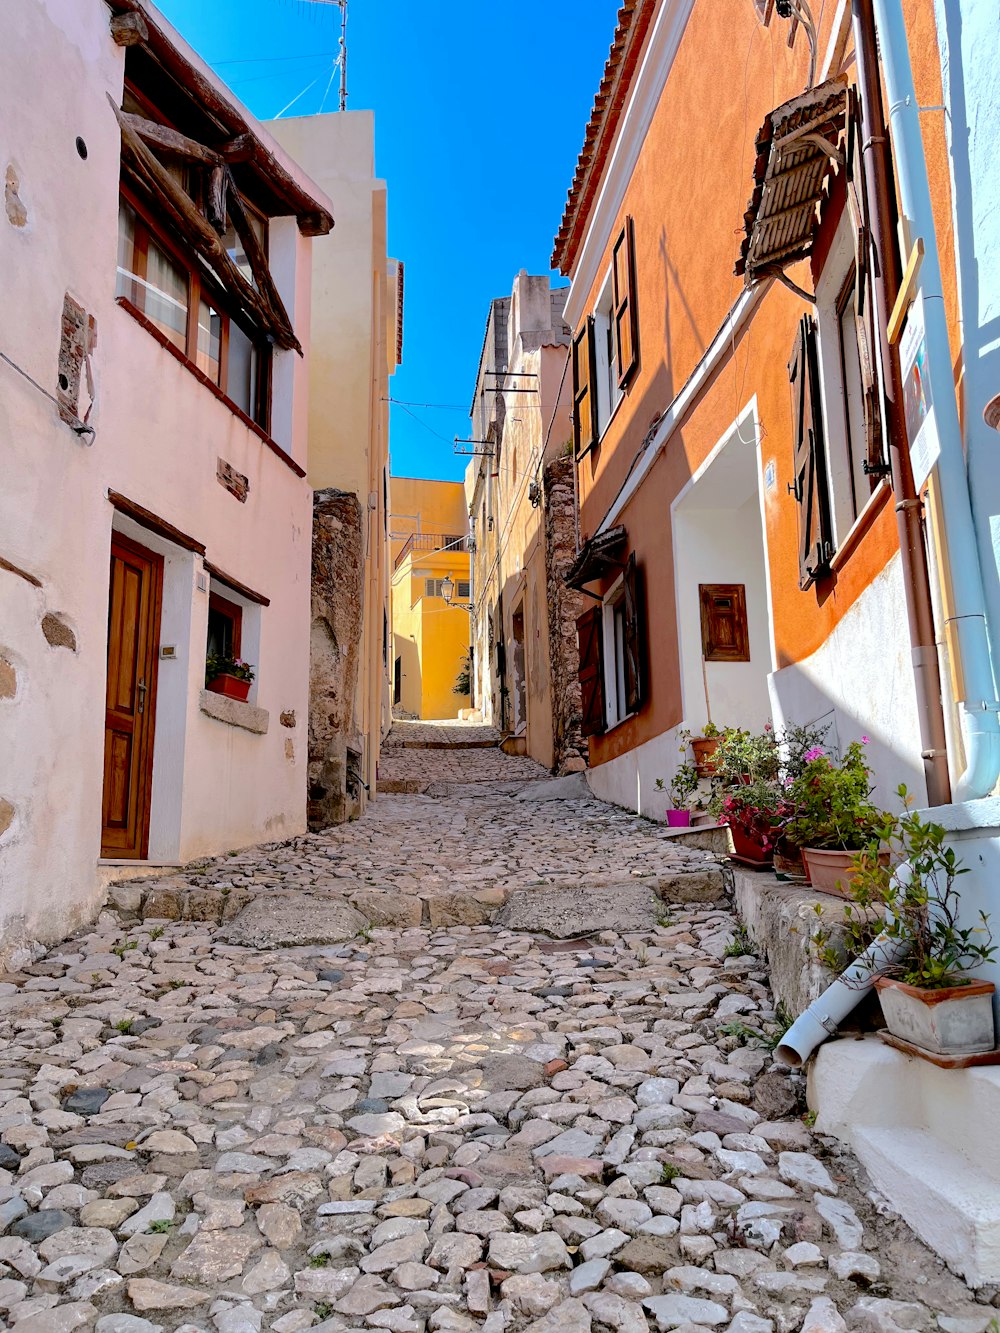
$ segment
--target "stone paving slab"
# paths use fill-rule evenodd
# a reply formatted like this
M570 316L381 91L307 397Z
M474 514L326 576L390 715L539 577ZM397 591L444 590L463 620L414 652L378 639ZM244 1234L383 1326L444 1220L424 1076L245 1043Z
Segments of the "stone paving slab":
M677 872L676 852L653 826L593 801L524 805L480 782L477 796L382 798L357 825L189 868L187 898L216 893L226 923L165 918L154 925L107 910L95 926L0 980L0 1327L27 1333L299 1333L645 1333L646 1329L748 1333L988 1333L994 1291L973 1295L886 1210L850 1154L803 1119L804 1079L774 1064L772 1049L782 1029L762 962L740 951L728 905L671 903L642 928L561 940L487 921L469 926L453 919L474 900L488 914L514 893L540 904L572 878L587 892ZM437 921L365 927L344 942L258 948L226 942L248 906L321 912L357 894L437 913ZM175 889L134 885L137 910L175 906ZM443 752L427 751L429 783Z

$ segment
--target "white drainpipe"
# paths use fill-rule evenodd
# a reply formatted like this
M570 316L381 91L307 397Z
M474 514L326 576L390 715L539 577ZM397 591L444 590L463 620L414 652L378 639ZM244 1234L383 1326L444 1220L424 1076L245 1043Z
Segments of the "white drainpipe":
M951 355L930 191L901 0L873 0L888 103L897 181L902 209L925 248L918 284L923 298L929 375L941 451L935 471L942 515L943 567L951 573L954 643L965 698L959 701L967 750L966 768L953 788L956 803L989 796L1000 776L1000 725L986 621L984 592L952 372ZM900 955L899 945L882 935L793 1023L775 1052L782 1063L798 1067L831 1034L869 990L879 970Z
M873 0L887 95L897 180L902 209L911 224L913 235L924 240L924 256L919 275L919 288L923 298L930 384L941 449L935 477L941 506L944 550L941 564L951 574L954 644L964 696L960 703L967 748L967 766L954 788L954 801L961 802L989 796L1000 775L1000 727L986 621L984 592L955 392L942 282L917 99L914 87L901 0Z

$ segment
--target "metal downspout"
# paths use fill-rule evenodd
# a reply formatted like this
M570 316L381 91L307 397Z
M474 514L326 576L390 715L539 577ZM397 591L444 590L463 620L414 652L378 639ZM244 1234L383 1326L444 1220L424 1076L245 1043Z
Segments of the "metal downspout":
M961 802L988 796L1000 775L1000 725L987 628L982 577L958 413L934 221L920 123L901 0L873 0L887 96L900 201L915 236L923 238L924 252L918 287L923 298L929 377L941 451L934 473L941 504L941 522L946 568L950 569L952 614L947 624L960 682L960 706L967 747L967 765L954 790L954 800Z
M898 292L900 274L892 222L889 186L888 143L879 82L872 0L853 0L853 19L859 93L862 107L863 163L867 195L870 202L875 266L871 276L884 387L887 434L900 548L927 799L929 806L946 805L951 798L946 735L928 565L922 521L922 506L914 487L903 410L902 380L898 349L890 344L887 333L888 318Z

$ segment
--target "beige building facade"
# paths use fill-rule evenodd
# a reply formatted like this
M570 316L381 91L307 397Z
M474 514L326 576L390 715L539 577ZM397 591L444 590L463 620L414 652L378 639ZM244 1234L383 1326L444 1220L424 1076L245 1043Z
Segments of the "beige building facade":
M389 382L402 357L403 268L387 254L385 182L374 176L374 114L366 110L273 121L269 127L277 139L337 203L337 228L314 247L311 335L313 349L308 388L309 455L308 478L315 491L310 753L310 823L319 825L357 816L374 793L381 742L391 722L390 686L389 431Z
M583 598L565 588L561 577L576 554L568 367L569 331L562 317L566 289L551 290L548 278L519 272L509 296L492 301L478 372L469 430L476 450L466 471L465 487L473 543L473 694L484 720L498 727L510 751L528 754L549 769L564 771L583 767L575 652L575 618Z

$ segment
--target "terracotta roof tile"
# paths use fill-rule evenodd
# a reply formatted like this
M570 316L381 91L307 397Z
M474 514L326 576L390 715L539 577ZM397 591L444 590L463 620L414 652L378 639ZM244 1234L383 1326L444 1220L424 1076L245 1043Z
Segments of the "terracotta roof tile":
M566 274L570 273L576 260L590 210L598 190L658 0L625 0L619 10L616 29L599 89L596 95L559 230L554 241L552 266Z

